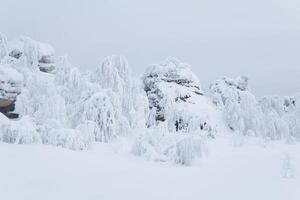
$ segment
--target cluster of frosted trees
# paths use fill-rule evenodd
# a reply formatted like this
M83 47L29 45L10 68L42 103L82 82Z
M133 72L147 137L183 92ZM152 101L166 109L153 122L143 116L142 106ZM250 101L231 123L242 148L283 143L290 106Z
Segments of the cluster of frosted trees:
M188 65L174 58L169 58L159 64L153 65L148 68L140 80L132 76L128 61L122 56L107 56L94 71L83 73L69 62L67 58L56 56L55 51L50 45L35 41L27 37L23 37L13 42L8 42L4 35L0 35L0 110L4 102L13 103L14 112L18 114L18 119L10 120L0 113L0 141L11 143L40 143L54 145L76 150L89 149L94 142L110 143L119 138L128 138L132 145L131 152L136 155L159 161L171 161L185 165L190 165L194 159L206 152L205 139L214 137L220 133L230 131L240 135L254 136L269 139L284 139L288 141L300 140L300 116L299 97L279 98L265 98L258 100L248 91L248 81L247 77L241 77L236 80L225 78L218 79L211 84L208 92L204 93L200 86L199 80Z
M10 79L7 74L20 77L22 87L16 98L15 105L15 112L20 115L20 119L15 121L9 120L1 120L1 126L3 135L0 139L4 141L10 141L14 143L24 143L39 142L61 146L72 149L88 149L93 141L106 142L110 142L115 138L119 136L125 136L129 134L131 130L139 128L145 123L142 119L146 119L147 105L143 95L142 90L135 82L130 73L127 62L124 57L117 56L113 56L105 58L102 64L93 72L89 74L84 74L70 64L66 58L56 58L53 52L53 48L48 45L37 42L25 37L21 37L18 41L10 45L2 42L1 45L5 51L1 50L2 59L1 60L1 81L5 81L9 83L15 79ZM23 119L34 128L19 130L16 127L23 125ZM3 95L2 99L8 98L8 95ZM3 93L7 94L7 90L4 87ZM19 137L26 138L20 141ZM3 139L11 136L11 139Z
M235 133L240 135L261 137L267 140L274 140L283 139L288 142L292 142L300 139L300 100L299 96L291 97L265 97L258 100L248 89L248 77L239 77L235 80L223 77L214 81L209 88L212 99L219 109L223 111L225 119L230 129Z

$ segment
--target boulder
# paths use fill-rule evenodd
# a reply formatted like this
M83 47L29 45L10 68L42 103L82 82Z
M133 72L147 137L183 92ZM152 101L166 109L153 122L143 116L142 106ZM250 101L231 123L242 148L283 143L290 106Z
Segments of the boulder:
M14 111L16 98L18 94L20 94L22 86L23 86L23 75L18 72L14 69L8 65L0 65L0 112L10 118L14 118L18 117L16 114L12 113Z
M56 66L55 63L55 52L54 48L50 45L48 44L35 41L27 37L21 37L20 39L11 43L9 47L9 56L13 58L18 59L22 58L23 56L27 59L28 66L38 67L40 71L50 73L54 71Z

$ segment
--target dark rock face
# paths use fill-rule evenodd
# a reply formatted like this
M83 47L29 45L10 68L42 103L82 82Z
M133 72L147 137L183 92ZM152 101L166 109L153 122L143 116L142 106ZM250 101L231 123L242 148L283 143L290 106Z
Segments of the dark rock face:
M52 73L50 72L54 71L55 67L55 62L53 56L54 55L41 55L39 60L38 61L38 66L40 70L40 71L48 73Z
M0 112L6 116L7 117L11 119L18 118L19 115L13 112L15 109L15 102L14 100L0 99Z
M21 58L21 57L23 53L20 51L15 49L13 50L9 53L9 57L10 56L14 58L17 59Z

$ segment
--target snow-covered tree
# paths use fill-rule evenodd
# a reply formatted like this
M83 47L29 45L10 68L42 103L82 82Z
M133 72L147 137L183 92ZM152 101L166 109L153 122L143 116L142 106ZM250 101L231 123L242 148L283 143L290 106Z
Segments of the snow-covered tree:
M127 123L132 128L140 127L145 127L146 124L145 119L148 113L148 105L145 100L146 96L143 90L139 81L133 78L128 62L125 57L113 55L105 58L96 70L91 76L91 80L99 85L103 89L108 89L112 91L118 97L120 105L120 110L125 124ZM123 130L127 132L129 131Z
M7 39L1 32L0 35L0 64L1 62L1 61L4 57L8 55L8 48Z
M289 142L291 142L295 139L299 140L300 124L299 126L300 119L299 104L300 100L298 96L293 97L265 97L260 100L260 104L264 112L266 120L265 121L266 126L266 131L269 133L268 136L273 139L284 139Z
M244 135L253 135L258 136L262 134L264 128L261 120L263 116L261 109L255 97L248 89L248 78L243 76L239 77L235 80L225 77L221 77L216 80L211 84L209 89L212 100L223 112L228 125L231 130L239 134Z

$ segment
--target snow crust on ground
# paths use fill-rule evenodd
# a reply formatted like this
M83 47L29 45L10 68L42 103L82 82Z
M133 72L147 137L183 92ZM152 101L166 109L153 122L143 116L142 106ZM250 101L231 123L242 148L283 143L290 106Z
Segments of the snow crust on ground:
M7 200L63 200L70 199L75 200L79 199L96 200L117 200L121 199L140 200L171 200L182 199L197 200L201 199L210 200L220 199L237 200L298 200L300 195L300 180L299 176L300 166L300 149L298 144L288 145L282 142L275 142L265 143L255 139L249 139L238 147L234 145L231 137L222 136L208 141L209 155L195 162L193 166L183 167L167 162L149 162L139 157L135 157L128 153L127 142L118 142L111 144L96 143L91 151L72 151L67 149L38 144L24 145L19 145L0 143L0 156L1 160L0 169L0 199ZM282 177L282 168L284 164L284 156L287 152L291 158L291 166L294 171L294 178L287 179Z

